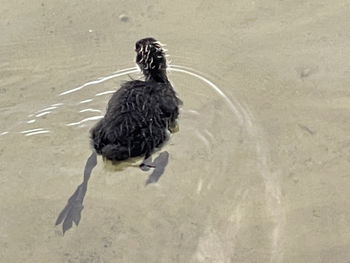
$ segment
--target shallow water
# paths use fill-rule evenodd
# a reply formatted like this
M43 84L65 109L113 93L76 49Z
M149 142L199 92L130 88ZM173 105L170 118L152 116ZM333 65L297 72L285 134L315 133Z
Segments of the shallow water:
M249 1L191 1L149 1L143 2L87 1L83 3L33 0L2 3L0 21L2 36L0 56L0 158L0 262L348 262L350 258L350 209L348 204L350 184L349 95L349 10L347 1ZM89 182L80 224L62 235L61 226L53 226L58 214L81 181L85 162L90 155L88 131L103 114L110 95L125 80L141 77L134 68L134 41L146 36L152 36L167 44L171 61L168 75L183 102L178 130L164 147L170 156L165 172L157 183L144 187L149 173L137 168L138 160L120 166L114 166L99 159Z

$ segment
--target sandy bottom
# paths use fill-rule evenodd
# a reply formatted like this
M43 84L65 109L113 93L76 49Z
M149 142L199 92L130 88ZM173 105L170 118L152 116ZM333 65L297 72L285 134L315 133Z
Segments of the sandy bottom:
M211 262L215 263L252 262L333 262L349 262L350 258L350 136L350 59L349 7L346 1L227 1L139 1L20 1L1 2L0 29L1 33L0 54L0 262L15 262ZM53 226L58 214L81 181L84 164L90 153L88 131L103 114L111 93L125 80L141 77L133 71L134 41L147 36L153 36L166 44L172 61L169 76L180 98L184 101L179 122L179 129L164 148L170 155L168 166L157 184L144 186L148 174L137 168L137 162L116 166L106 164L99 158L90 180L80 224L62 235L61 226Z

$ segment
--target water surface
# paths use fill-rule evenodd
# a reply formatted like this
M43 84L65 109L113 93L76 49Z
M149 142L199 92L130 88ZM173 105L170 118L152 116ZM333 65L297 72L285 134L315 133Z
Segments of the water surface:
M253 1L192 1L149 1L143 2L87 1L83 3L35 0L1 3L0 98L1 115L0 132L0 247L0 257L3 262L316 262L347 262L350 258L350 233L347 229L350 216L348 203L350 186L349 95L349 11L345 1L265 1L261 3ZM169 154L169 162L163 175L156 184L145 185L148 175L131 162L120 167L104 164L100 158L90 179L80 224L62 235L61 227L53 226L58 214L81 181L84 165L90 154L88 130L103 116L108 99L123 81L140 77L133 64L135 40L151 35L168 45L171 63L169 77L184 105L181 110L179 129L164 148Z

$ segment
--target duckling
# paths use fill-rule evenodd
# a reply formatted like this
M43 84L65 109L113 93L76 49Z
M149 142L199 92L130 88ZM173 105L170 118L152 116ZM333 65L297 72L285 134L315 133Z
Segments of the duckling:
M176 94L172 86L167 77L167 66L165 52L160 42L150 37L137 41L135 45L136 57L136 62L144 76L145 80L133 80L123 83L120 89L114 93L108 104L105 116L91 129L91 143L97 154L102 155L104 159L115 161L120 161L125 160L131 157L144 156L146 160L157 148L161 147L168 138L171 131L176 125L176 120L179 114L179 107L182 103Z

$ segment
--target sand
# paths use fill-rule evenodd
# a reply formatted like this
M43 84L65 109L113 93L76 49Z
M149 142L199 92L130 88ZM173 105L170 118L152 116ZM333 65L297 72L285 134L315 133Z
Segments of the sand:
M349 262L350 258L350 136L350 82L349 1L328 1L142 1L19 1L1 2L0 86L0 262L224 262L306 262ZM168 75L183 103L178 130L163 149L169 152L169 164L157 184L145 186L148 174L137 168L137 162L115 167L99 159L90 180L80 224L62 235L61 226L53 226L58 214L81 181L84 164L90 153L88 131L103 114L109 97L124 80L141 77L132 71L119 71L119 76L103 81L97 78L112 76L116 71L134 67L134 41L150 35L167 44L172 67ZM74 92L59 96L63 92L74 89L91 81L95 81Z

